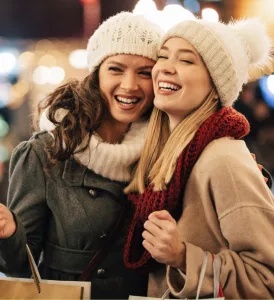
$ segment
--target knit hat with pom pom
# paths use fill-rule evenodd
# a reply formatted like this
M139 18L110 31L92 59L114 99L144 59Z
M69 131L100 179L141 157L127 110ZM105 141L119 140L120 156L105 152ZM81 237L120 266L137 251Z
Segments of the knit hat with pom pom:
M252 19L247 19L231 23L227 25L220 22L217 23L198 19L194 20L184 21L174 26L163 36L160 47L169 39L173 37L179 37L183 38L193 45L203 59L206 65L218 92L222 106L231 106L238 96L243 86L248 80L248 74L250 67L262 67L270 61L270 55L271 43L265 27L257 18Z

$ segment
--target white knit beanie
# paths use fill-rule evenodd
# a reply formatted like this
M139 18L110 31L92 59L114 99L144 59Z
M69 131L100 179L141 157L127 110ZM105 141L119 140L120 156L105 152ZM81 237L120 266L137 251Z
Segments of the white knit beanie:
M262 67L270 61L270 55L271 43L265 27L257 18L242 20L226 25L220 22L216 23L198 19L181 22L170 29L163 37L160 44L160 47L169 39L173 37L179 37L183 38L193 45L203 59L207 67L218 92L222 106L231 106L238 96L242 88L243 84L247 83L248 79L248 74L250 67Z
M89 40L87 48L87 54L89 71L92 73L106 58L113 55L124 54L140 55L141 56L146 57L155 61L157 60L157 48L163 33L162 29L157 25L149 21L143 15L135 15L129 12L122 12L111 17L102 23Z

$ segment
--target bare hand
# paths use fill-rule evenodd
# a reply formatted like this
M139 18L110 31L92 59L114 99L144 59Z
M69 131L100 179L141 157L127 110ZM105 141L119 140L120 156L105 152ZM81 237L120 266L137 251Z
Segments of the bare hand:
M185 269L185 244L181 240L177 226L176 222L169 213L167 210L163 210L161 211L157 211L150 214L148 219L144 225L145 230L142 234L144 239L143 244L144 247L151 255L156 261L169 265L176 268Z
M2 204L0 202L0 239L3 239L8 238L12 236L16 230L16 224L12 214L8 208Z

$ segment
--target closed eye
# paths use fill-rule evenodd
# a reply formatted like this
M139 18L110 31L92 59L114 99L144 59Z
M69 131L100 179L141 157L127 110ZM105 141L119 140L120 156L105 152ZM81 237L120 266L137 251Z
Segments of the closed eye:
M188 64L193 64L191 61L187 60L181 60L179 61L184 62Z
M168 59L168 57L160 55L156 57L159 59Z

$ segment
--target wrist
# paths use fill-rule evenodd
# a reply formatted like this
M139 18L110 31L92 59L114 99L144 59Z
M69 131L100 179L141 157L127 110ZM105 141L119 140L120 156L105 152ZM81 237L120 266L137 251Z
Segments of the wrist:
M184 273L186 269L186 251L185 242L184 244L182 241L181 246L178 252L176 261L173 267L174 267L183 271Z

